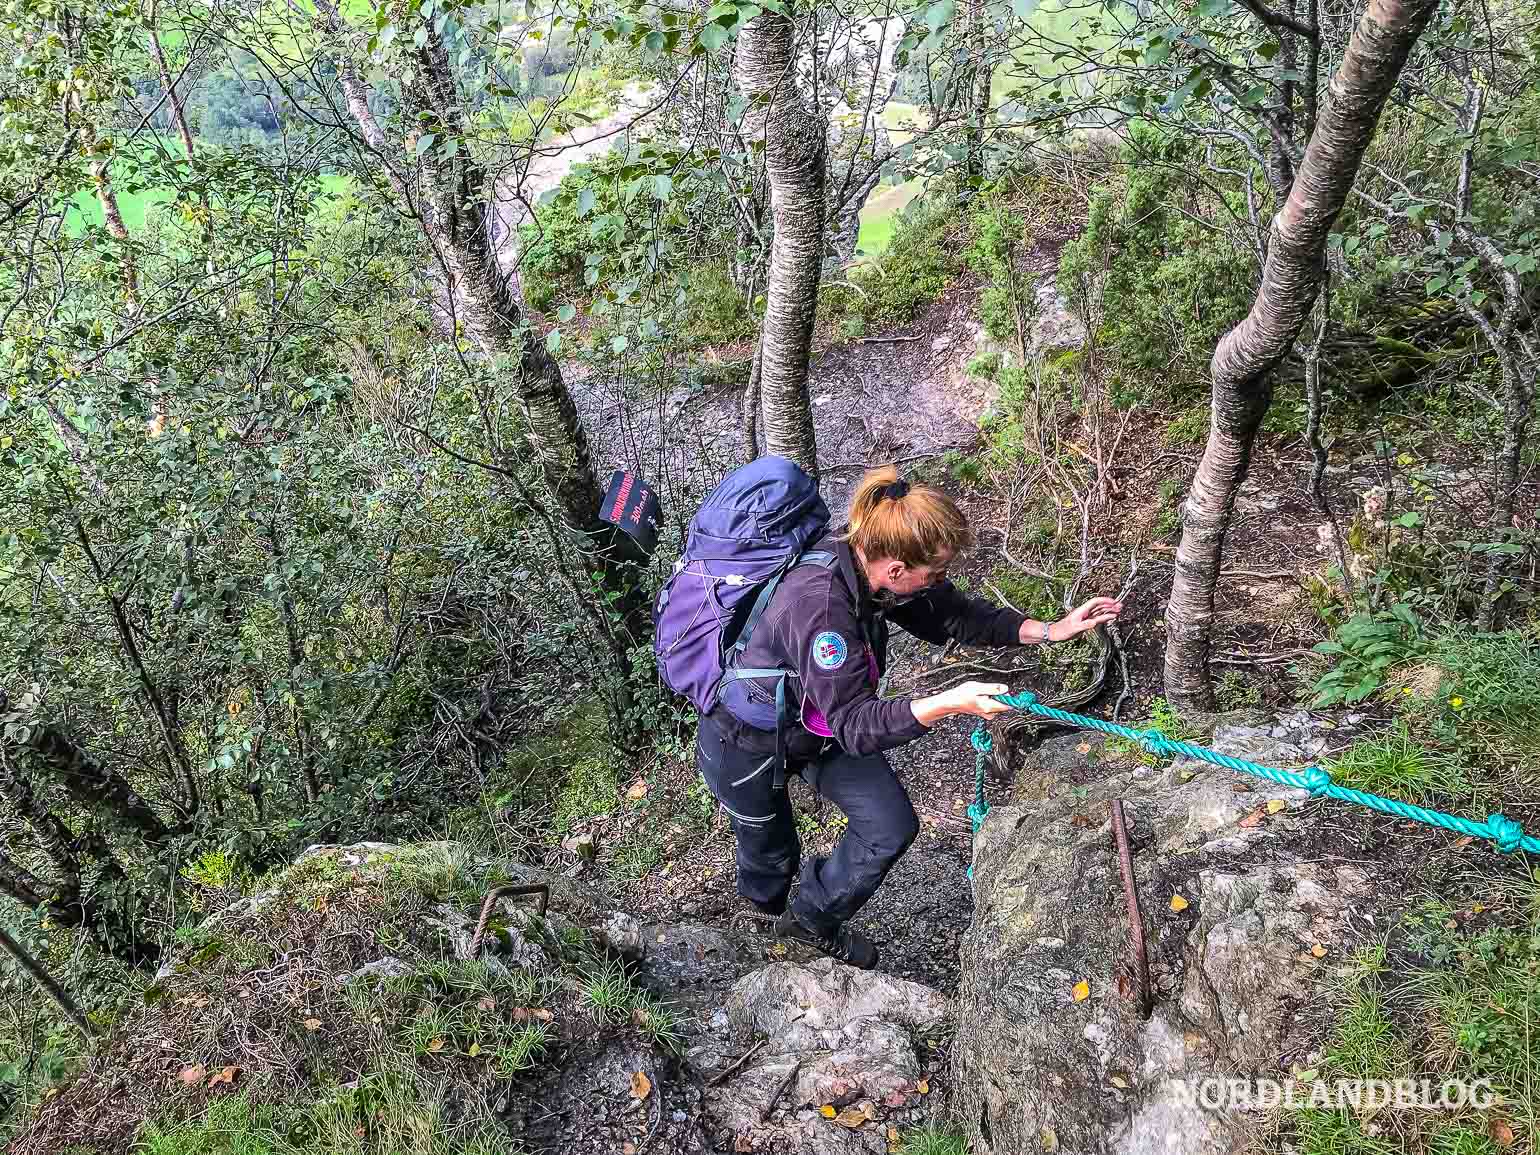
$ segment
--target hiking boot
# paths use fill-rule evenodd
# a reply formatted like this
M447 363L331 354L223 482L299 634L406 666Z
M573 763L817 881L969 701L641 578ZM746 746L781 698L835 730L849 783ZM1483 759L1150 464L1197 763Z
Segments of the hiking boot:
M807 927L788 910L778 920L775 927L776 937L805 944L836 960L861 969L873 969L878 959L878 948L866 937L845 924L840 925L831 935L821 935Z

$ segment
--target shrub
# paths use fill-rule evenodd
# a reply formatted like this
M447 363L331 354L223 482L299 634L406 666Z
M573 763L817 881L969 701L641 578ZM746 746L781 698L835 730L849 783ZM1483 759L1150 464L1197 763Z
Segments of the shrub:
M916 198L900 213L890 245L880 256L850 271L848 284L837 282L821 287L818 313L824 321L836 323L845 336L855 337L910 321L922 307L938 297L962 266L948 228L954 218L947 201Z
M1223 230L1233 211L1244 218L1244 204L1226 206L1215 201L1216 194L1188 178L1183 170L1199 146L1193 139L1135 121L1121 176L1094 189L1085 230L1062 250L1058 277L1060 293L1086 310L1088 285L1101 301L1086 320L1097 327L1098 342L1113 354L1125 374L1174 393L1173 383L1205 379L1204 369L1219 338L1245 314L1253 297L1256 272L1251 252Z

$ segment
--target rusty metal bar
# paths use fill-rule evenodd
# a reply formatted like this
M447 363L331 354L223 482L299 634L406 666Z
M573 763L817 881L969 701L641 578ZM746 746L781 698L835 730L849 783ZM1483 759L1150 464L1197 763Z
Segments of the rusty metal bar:
M549 887L545 884L523 885L507 884L492 888L485 897L482 904L478 921L470 945L469 952L471 959L478 958L487 923L495 902L500 898L509 895L537 895L537 912L542 918L546 913L549 900Z
M1130 848L1125 823L1122 799L1113 799L1109 802L1112 829L1118 853L1120 870L1130 923L1130 937L1133 950L1138 992L1138 1005L1141 1018L1149 1018L1152 1008L1148 961L1142 919L1135 882Z

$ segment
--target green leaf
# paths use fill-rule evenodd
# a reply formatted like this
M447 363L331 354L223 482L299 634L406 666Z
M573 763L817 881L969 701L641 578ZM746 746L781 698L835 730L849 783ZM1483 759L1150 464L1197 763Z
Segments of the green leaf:
M584 186L579 193L576 212L579 219L586 218L594 209L596 202L596 195L594 189L590 186Z
M728 39L728 30L719 23L708 23L701 30L699 34L699 41L706 50L712 53L718 52Z
M1012 0L1012 12L1018 20L1025 22L1029 20L1038 8L1039 0Z
M1273 59L1280 50L1280 45L1275 41L1260 44L1256 49L1256 54L1264 60L1269 61Z
M427 133L422 135L416 140L415 149L416 156L420 158L430 149L431 149L436 138L436 134L432 133Z
M557 318L559 322L566 323L571 322L576 316L576 306L570 303L567 303L560 306L557 312Z
M659 201L666 202L670 199L673 189L673 182L671 177L667 175L659 175L654 177L654 194Z
M624 334L614 336L611 340L611 348L613 353L618 355L625 352L629 344L628 338Z
M730 24L737 21L739 13L738 5L731 0L720 0L708 10L705 19L708 24L720 22Z
M933 32L938 32L952 21L955 11L955 0L937 0L927 8L925 15L925 23Z
M1449 278L1445 275L1438 275L1429 279L1426 284L1426 291L1428 296L1434 296L1443 291L1447 285Z
M665 39L662 32L654 30L647 34L644 40L645 51L652 56L660 56L665 48Z
M562 335L560 329L553 329L547 334L545 343L548 353L555 355L559 353L562 342Z
M1422 524L1424 520L1422 515L1416 511L1409 511L1396 518L1394 524L1404 528L1414 528Z

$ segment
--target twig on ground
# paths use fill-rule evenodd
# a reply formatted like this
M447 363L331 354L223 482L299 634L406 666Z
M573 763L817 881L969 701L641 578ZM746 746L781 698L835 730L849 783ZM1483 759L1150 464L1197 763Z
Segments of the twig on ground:
M1244 654L1223 654L1210 657L1210 664L1239 665L1272 665L1295 660L1303 656L1308 656L1312 651L1304 649L1300 649L1277 654L1248 655Z
M911 336L897 335L896 336L866 337L860 338L860 343L894 343L918 341L923 339L923 333Z
M776 1087L760 1112L760 1123L767 1121L777 1102L798 1073L802 1061L798 1059Z
M762 1039L747 1051L737 1060L727 1068L707 1081L707 1086L715 1086L723 1081L742 1066L747 1060L764 1047L768 1039Z

